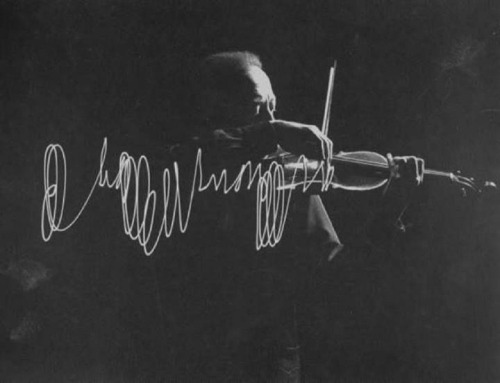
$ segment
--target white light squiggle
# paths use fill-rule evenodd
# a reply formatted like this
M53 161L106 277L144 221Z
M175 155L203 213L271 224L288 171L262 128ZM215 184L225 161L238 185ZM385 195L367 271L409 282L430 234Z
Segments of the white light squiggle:
M290 179L285 182L285 171L283 165L273 161L266 170L262 170L262 164L253 165L250 161L242 165L233 181L229 182L227 169L223 169L217 174L212 173L205 180L202 163L202 150L198 149L192 177L191 189L187 201L183 201L181 196L179 164L174 161L171 169L167 168L163 170L162 180L161 201L157 191L151 189L151 173L148 159L143 155L137 160L126 152L122 152L119 158L118 170L112 181L108 170L104 168L107 152L107 139L105 138L101 150L99 170L87 196L74 218L67 224L62 224L66 198L67 165L65 152L60 144L51 144L47 146L44 157L44 193L41 220L41 233L44 241L49 241L54 232L64 232L70 229L79 219L97 187L119 190L121 199L123 226L125 234L140 244L145 254L149 256L155 251L162 236L169 238L177 227L180 233L186 232L192 211L193 201L196 194L210 189L224 193L239 192L243 186L249 191L256 183L256 228L255 245L257 250L266 247L274 247L281 239L284 231L293 189L300 184L305 192L311 184L321 182L323 192L331 185L333 172L325 171L320 167L312 179L296 183L297 168ZM159 208L163 209L161 216L161 223L154 221ZM321 174L321 181L314 179ZM306 159L301 157L300 161L305 163Z

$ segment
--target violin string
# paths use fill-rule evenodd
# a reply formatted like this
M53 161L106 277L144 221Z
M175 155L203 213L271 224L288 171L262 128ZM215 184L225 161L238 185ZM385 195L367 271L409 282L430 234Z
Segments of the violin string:
M452 177L453 174L449 172L446 172L429 169L425 169L424 173L430 175L434 175L448 177Z
M342 158L344 157L334 155L332 159L335 162L340 162L344 163L360 165L364 165L378 169L385 170L390 166L367 160L347 158ZM431 169L424 169L424 174L431 175L440 176L454 179L455 175L453 173L449 172L440 171Z
M367 160L348 158L343 157L338 155L334 155L331 159L333 163L337 162L338 163L342 163L358 165L364 165L381 170L386 170L388 169L388 165L375 162ZM290 155L286 153L281 156L284 158ZM292 157L296 157L294 156L292 155Z
M367 160L348 158L344 158L340 156L334 155L332 158L333 162L345 163L349 164L364 165L375 168L381 170L386 170L389 168L388 165L375 162Z
M348 158L343 157L338 155L334 155L330 160L334 163L340 163L358 165L369 167L379 170L388 170L389 168L388 164L383 164L372 161L360 159ZM461 182L459 183L470 185L470 182L460 181L454 173L441 171L430 169L424 169L424 174L434 176L444 177L449 179L455 182ZM285 157L289 154L284 154L283 157Z

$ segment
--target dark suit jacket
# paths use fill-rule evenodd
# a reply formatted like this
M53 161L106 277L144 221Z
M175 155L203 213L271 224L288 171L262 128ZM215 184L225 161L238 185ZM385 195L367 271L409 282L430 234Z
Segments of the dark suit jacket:
M281 241L274 247L265 247L257 251L255 243L256 221L256 192L254 188L226 194L211 189L196 195L188 228L186 234L176 233L168 240L167 250L159 258L161 304L165 314L170 349L173 353L171 371L181 371L180 376L185 380L196 371L203 377L229 374L228 370L237 365L236 370L249 363L265 364L283 349L297 343L294 311L305 282L315 269L333 256L340 246L340 242L319 196L294 192ZM219 174L222 169L227 169L230 180L247 161L259 162L264 156L278 150L277 142L270 124L264 123L241 128L208 130L202 135L171 149L172 159L179 162L183 190L191 190L194 161L198 148L202 149L204 177L211 173Z

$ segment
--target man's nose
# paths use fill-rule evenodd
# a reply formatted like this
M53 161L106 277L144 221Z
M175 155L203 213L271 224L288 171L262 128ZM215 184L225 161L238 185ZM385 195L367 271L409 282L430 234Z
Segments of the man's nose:
M266 103L266 105L261 107L259 111L259 113L257 117L259 121L271 121L275 120L274 113L274 111L270 103Z
M267 115L269 119L269 121L274 121L275 119L274 115L274 111L268 103L266 110Z

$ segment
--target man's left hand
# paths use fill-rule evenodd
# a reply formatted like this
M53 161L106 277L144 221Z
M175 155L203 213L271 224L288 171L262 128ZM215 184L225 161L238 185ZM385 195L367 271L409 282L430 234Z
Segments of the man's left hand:
M400 156L394 157L390 154L388 154L387 157L391 171L392 172L391 177L399 179L409 186L419 186L423 182L424 174L424 159L414 156Z

